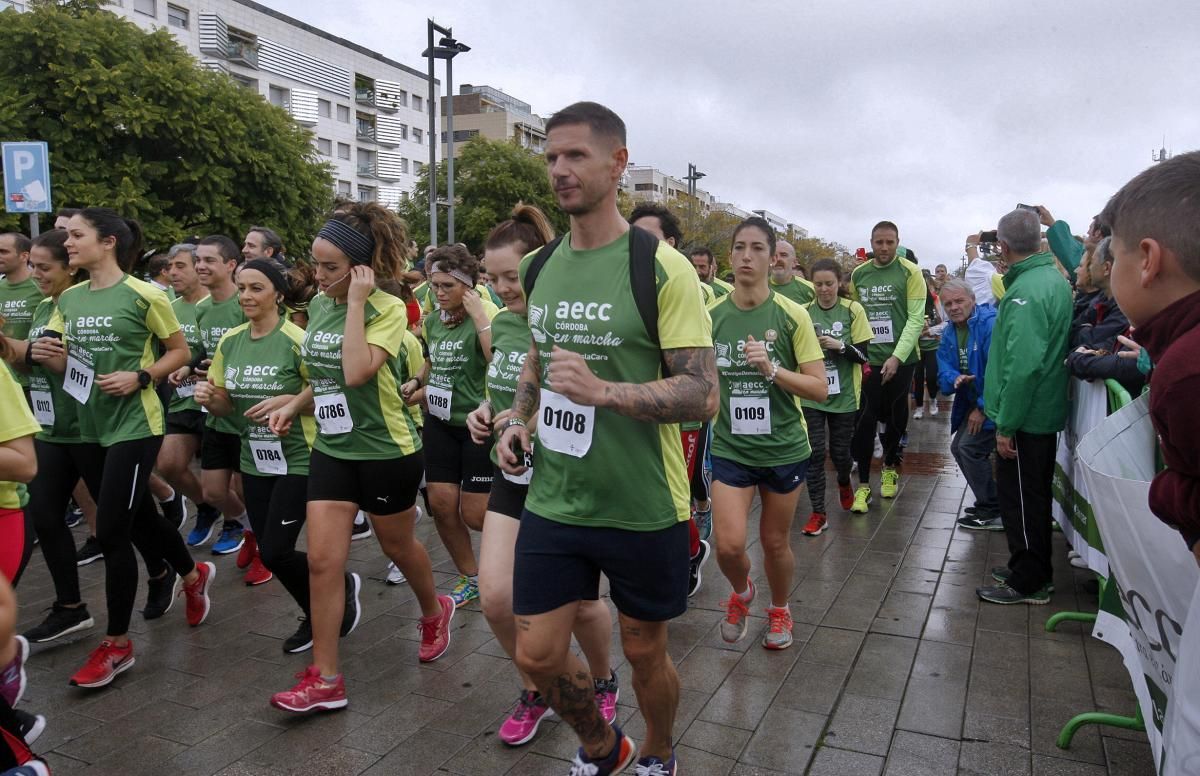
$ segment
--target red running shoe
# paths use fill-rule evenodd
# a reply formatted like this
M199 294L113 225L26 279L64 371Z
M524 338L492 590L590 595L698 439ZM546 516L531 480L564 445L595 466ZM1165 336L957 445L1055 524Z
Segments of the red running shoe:
M845 485L838 485L840 503L843 510L849 511L853 505L854 501L854 492L850 484Z
M70 685L86 688L98 688L108 685L120 673L133 666L135 662L132 641L128 641L122 648L107 639L91 652L85 665L74 674L70 680Z
M255 586L264 584L273 580L273 574L262 562L260 557L256 552L244 576L244 581L247 586Z
M271 705L282 710L294 713L335 710L346 707L348 703L345 690L344 677L339 673L333 682L325 681L316 666L310 666L294 676L301 681L290 690L273 694L270 701Z
M211 603L209 595L209 589L216 574L216 566L211 562L206 561L196 564L196 570L199 576L194 582L184 584L181 589L186 598L186 616L188 624L194 627L203 623L209 614Z
M827 526L827 520L825 515L821 513L813 512L808 521L802 529L802 533L809 536L818 536L826 530Z
M241 569L247 568L259 555L258 546L253 532L246 530L243 534L244 541L238 553L236 560L236 566Z
M437 598L443 610L439 615L420 618L418 626L421 635L419 651L419 658L421 662L431 662L442 656L448 648L450 641L449 625L453 618L456 609L453 599L447 595L442 595Z

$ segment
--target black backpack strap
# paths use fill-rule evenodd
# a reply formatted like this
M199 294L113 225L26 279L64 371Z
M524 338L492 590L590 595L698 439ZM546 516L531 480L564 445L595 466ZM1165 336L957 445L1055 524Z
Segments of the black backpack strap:
M631 288L635 303L650 340L656 347L660 346L658 323L658 292L655 268L659 240L652 234L636 226L631 226L629 238L630 267L629 269ZM663 377L669 377L669 369L664 359L663 364Z
M525 273L522 284L525 297L528 302L538 275L563 238L559 236L541 248L531 261Z

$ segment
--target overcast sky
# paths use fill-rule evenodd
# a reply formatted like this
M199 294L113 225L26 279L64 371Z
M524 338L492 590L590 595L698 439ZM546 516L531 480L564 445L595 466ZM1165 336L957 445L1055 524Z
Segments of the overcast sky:
M682 178L690 161L707 174L701 187L748 210L765 208L851 249L868 244L870 226L883 218L899 223L902 243L914 249L925 266L959 259L965 234L994 223L1019 202L1045 205L1079 234L1111 194L1146 165L1164 137L1173 152L1200 148L1200 4L1192 0L1153 2L1101 0L983 2L810 0L806 2L736 4L712 0L501 3L478 0L266 0L267 4L424 71L425 19L431 15L473 49L455 60L455 82L495 86L529 103L542 116L581 98L599 101L618 111L628 125L630 159Z

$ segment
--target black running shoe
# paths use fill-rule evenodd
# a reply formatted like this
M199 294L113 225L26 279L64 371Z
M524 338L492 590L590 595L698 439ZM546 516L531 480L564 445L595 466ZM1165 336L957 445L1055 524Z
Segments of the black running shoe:
M182 527L187 518L186 507L183 494L176 490L174 498L169 501L160 503L163 515L171 524L176 526L178 531Z
M711 548L708 542L700 540L699 545L699 549L696 556L690 559L689 564L689 584L688 597L692 597L700 589L702 578L702 566L708 558L711 553Z
M179 591L180 577L168 564L165 573L157 579L148 579L148 590L145 608L141 611L145 620L153 620L164 616L172 607Z
M103 553L98 539L94 536L89 536L80 547L77 553L77 566L84 566L99 560L103 560Z
M82 510L74 500L73 498L69 503L66 511L65 520L67 527L72 528L78 525L84 518Z
M340 630L340 636L344 637L350 634L357 626L361 617L361 607L359 596L361 585L361 577L356 573L348 573L346 579L345 602L343 620Z
M75 608L69 608L61 606L56 603L48 610L50 613L42 623L32 628L23 634L30 643L44 643L52 641L68 634L93 628L95 623L84 604Z
M32 746L37 739L41 736L45 729L46 725L46 718L41 715L35 715L19 709L13 709L13 712L17 719L19 732L27 746Z
M307 617L301 616L299 626L293 635L284 640L283 645L283 652L293 654L304 652L312 648L313 640L311 623Z

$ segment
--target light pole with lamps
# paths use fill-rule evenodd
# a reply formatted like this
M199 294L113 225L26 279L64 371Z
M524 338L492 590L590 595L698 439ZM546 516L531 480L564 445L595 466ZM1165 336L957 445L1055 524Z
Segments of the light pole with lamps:
M688 169L688 175L684 177L688 184L688 193L689 197L688 206L688 229L690 237L694 227L694 206L696 198L696 184L699 179L706 177L706 173L699 172L695 164L689 162Z
M443 28L429 18L427 27L428 37L428 46L422 55L428 59L429 97L428 101L430 156L430 192L429 199L431 244L437 245L436 146L439 140L436 130L435 113L437 107L434 76L434 59L445 59L447 66L447 134L448 156L447 160L448 186L448 211L447 215L448 243L454 243L454 157L452 60L457 54L468 52L471 48L453 38L452 28ZM443 35L435 47L434 40L435 30Z

